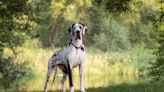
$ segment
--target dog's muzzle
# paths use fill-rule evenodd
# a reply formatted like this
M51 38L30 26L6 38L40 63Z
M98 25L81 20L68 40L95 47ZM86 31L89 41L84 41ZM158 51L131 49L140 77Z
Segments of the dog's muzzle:
M80 31L76 31L76 40L79 39L81 39L80 35Z

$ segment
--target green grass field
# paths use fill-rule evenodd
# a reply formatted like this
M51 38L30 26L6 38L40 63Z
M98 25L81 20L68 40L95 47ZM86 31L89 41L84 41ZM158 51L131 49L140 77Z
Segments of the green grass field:
M106 87L91 88L89 88L85 91L90 92L164 92L164 86L163 88L164 84L164 83L142 83L140 84L136 84L132 85L126 84L117 85ZM78 90L76 90L76 92L81 92ZM60 91L54 91L57 92L62 92Z
M164 84L164 83L143 83L139 84L133 84L135 85L124 84L112 86L99 88L90 88L86 90L89 92L164 92L164 86L163 88Z
M144 78L140 77L140 75L142 75L146 74L146 71L143 71L145 67L149 67L149 62L153 62L155 58L155 56L151 54L151 51L140 48L138 48L124 52L113 52L107 53L99 51L99 50L89 48L87 49L86 50L87 54L87 58L85 66L84 76L85 80L85 87L87 91L88 92L164 92L164 83L154 83L148 82L149 78L144 77ZM20 89L19 89L15 91L21 90L29 92L34 91L43 91L46 73L47 71L47 65L48 59L54 52L58 50L59 49L43 49L36 46L38 45L29 45L29 43L25 43L23 47L18 47L16 50L20 52L15 59L16 62L28 62L28 66L32 69L34 76L29 80L22 84ZM54 76L51 76L51 80L49 82L49 90L51 91L60 92L61 88L60 81L62 77L62 72L58 69L57 79L56 79L54 84L52 86L52 77ZM78 92L80 88L78 67L73 70L73 79L75 90ZM68 79L67 79L65 84L68 91L69 88L68 83ZM10 50L6 50L6 56L11 54ZM31 42L31 44L38 43L34 41L35 42ZM3 90L0 90L1 91L3 92Z

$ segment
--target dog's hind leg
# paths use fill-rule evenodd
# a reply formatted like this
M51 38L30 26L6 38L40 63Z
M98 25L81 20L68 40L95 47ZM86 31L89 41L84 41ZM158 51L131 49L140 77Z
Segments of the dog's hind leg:
M64 82L65 84L66 77L67 79L67 74L63 73L63 77L61 81L62 91L65 92L66 92Z
M47 86L49 79L54 69L54 67L48 67L48 69L46 79L44 90L46 92L48 91Z
M54 72L55 70L53 80L52 81L52 85L53 85L55 80L57 76L56 77L57 73L57 67L55 67Z
M65 92L65 88L64 83L67 77L68 71L67 72L67 68L64 64L60 64L58 65L60 69L61 69L63 73L63 77L61 81L62 91Z

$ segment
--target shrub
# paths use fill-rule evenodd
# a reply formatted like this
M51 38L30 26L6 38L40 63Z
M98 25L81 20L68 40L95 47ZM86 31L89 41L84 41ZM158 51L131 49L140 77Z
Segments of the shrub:
M95 46L104 51L108 50L109 51L118 51L125 50L131 47L130 44L130 40L129 42L127 34L128 30L127 28L123 26L111 17L104 17L106 18L102 18L101 21L101 27L100 25L101 32L100 32L94 36Z
M0 75L1 75L0 79L1 83L5 89L9 88L13 88L15 89L21 86L19 85L29 78L30 75L31 77L32 72L31 74L31 69L27 67L26 68L27 63L23 63L17 62L14 61L14 57L7 57L9 58L0 57Z

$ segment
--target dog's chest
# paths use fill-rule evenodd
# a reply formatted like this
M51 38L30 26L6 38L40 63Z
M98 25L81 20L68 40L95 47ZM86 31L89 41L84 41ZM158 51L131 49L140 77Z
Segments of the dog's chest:
M81 63L82 62L84 62L85 54L85 52L83 50L74 48L69 48L69 51L67 55L68 57L69 62L71 67L75 67Z

